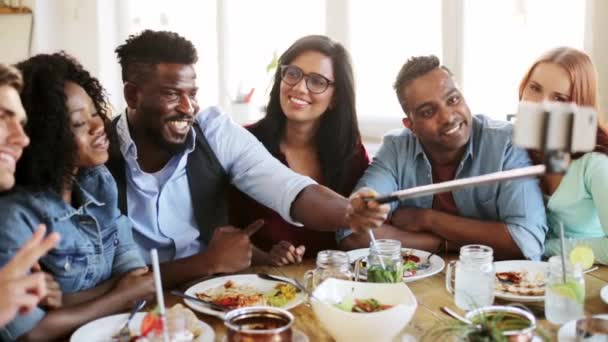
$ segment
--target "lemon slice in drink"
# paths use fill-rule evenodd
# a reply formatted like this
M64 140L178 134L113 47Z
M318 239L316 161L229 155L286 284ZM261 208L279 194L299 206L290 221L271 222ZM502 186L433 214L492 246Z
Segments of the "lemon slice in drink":
M594 262L594 254L592 249L588 246L580 245L582 246L576 246L570 253L569 257L572 264L580 263L583 269L588 269L592 267Z
M568 281L565 283L551 285L551 291L552 291L559 295L573 300L579 303L583 303L585 298L585 291L584 287L580 284L576 282L572 281Z

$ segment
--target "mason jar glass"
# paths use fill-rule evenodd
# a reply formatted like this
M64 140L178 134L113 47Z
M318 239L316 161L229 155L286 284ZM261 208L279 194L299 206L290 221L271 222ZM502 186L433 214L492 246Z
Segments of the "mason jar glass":
M456 306L464 310L471 310L487 306L492 305L494 301L495 283L495 271L493 263L493 249L487 246L481 245L467 245L460 248L459 260L450 262L448 265L446 275L446 287L449 292L454 294ZM454 287L452 287L452 274L455 273Z
M560 256L554 256L549 259L549 271L545 291L545 316L551 323L558 324L563 324L569 321L584 317L585 285L584 275L582 273L582 268L580 264L573 264L566 260L565 275L562 265L562 261Z
M333 250L326 250L318 252L316 260L316 269L306 271L304 275L304 282L308 290L312 291L327 278L334 278L346 280L353 280L353 274L347 253L343 251Z
M370 253L367 259L367 282L384 283L394 283L403 281L403 262L401 254L401 242L397 240L385 239L379 239L370 243Z

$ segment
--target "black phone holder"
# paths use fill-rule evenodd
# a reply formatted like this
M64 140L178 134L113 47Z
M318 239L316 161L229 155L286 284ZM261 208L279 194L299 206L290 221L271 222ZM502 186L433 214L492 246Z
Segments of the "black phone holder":
M552 121L556 120L556 114L552 113L548 111L544 111L542 117L542 138L541 153L543 153L543 162L546 167L546 173L561 174L566 173L570 160L570 153L572 145L572 138L574 119L574 113L571 112L566 114L567 131L565 144L563 150L552 149L548 148L549 144L550 129L552 126Z

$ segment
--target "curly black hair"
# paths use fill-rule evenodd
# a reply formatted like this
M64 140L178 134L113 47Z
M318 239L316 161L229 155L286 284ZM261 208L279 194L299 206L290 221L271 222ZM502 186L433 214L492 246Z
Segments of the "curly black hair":
M428 56L419 56L411 57L402 67L399 72L393 85L395 91L399 102L404 112L407 114L405 100L403 97L405 88L414 80L422 76L423 76L437 68L445 70L450 76L452 73L446 66L442 65L438 57L434 55L430 55Z
M134 82L141 82L146 80L146 76L156 64L166 63L187 64L189 65L194 64L198 61L197 51L192 42L174 32L166 31L143 30L139 35L132 35L126 40L125 44L118 46L115 51L122 69L122 76L123 82L129 81Z
M109 121L107 112L109 108L106 93L98 80L94 77L74 58L63 52L51 54L39 54L15 65L23 74L24 85L21 95L21 99L28 116L28 120L25 129L32 142L25 150L16 170L16 184L38 191L45 190L50 188L60 194L69 179L75 166L76 151L75 138L71 130L64 86L68 80L81 86L92 99L97 112L107 125Z

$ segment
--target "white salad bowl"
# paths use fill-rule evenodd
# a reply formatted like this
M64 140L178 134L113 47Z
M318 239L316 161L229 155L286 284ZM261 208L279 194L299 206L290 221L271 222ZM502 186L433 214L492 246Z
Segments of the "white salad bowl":
M337 341L389 341L399 334L410 321L414 314L417 307L417 300L407 285L402 282L396 283L368 283L348 281L331 278L321 283L314 291L311 300L313 310L317 318L331 336ZM376 312L368 313L347 312L335 306L349 296L352 299L367 299L374 298L382 304L393 305L391 308Z

